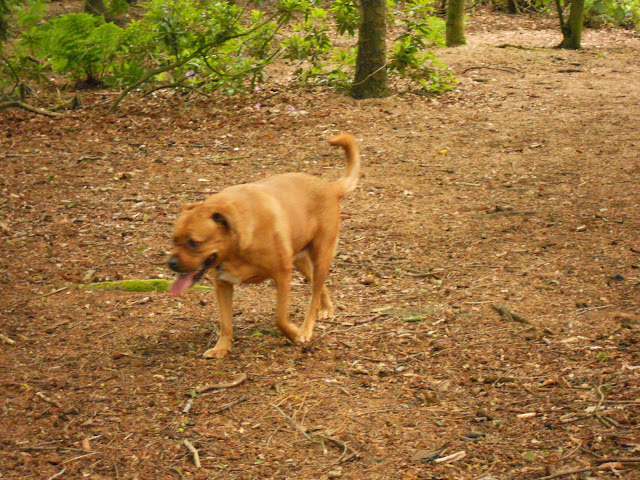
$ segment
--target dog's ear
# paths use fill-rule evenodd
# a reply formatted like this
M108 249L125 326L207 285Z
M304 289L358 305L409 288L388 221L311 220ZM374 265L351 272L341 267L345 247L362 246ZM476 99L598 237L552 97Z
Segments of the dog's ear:
M204 202L210 208L208 215L216 225L223 229L223 232L229 235L233 242L236 242L241 251L250 248L255 242L254 224L253 217L246 212L246 209L242 209L242 205L239 205L224 201L226 202Z
M180 212L183 212L192 210L197 204L193 203L195 204L189 204L181 205L180 208Z
M216 224L225 229L228 230L230 229L229 223L225 217L221 214L218 212L214 212L216 213L213 213L211 218Z

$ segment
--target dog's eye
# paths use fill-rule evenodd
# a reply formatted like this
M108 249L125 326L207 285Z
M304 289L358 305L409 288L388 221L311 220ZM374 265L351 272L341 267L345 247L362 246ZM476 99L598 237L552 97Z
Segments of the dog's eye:
M198 242L194 240L190 239L189 239L187 243L190 248L198 248L201 244L201 242Z

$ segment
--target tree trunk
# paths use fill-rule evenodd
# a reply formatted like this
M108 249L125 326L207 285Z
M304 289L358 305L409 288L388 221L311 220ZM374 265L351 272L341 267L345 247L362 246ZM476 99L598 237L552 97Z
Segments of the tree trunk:
M387 84L386 59L386 0L361 0L362 12L359 31L355 78L350 94L357 99L385 97L389 95Z
M2 49L2 43L7 40L9 27L8 19L10 11L8 0L0 0L0 52Z
M563 36L563 39L559 47L563 49L581 49L581 38L584 21L584 0L571 0L570 5L570 12L568 22L564 23L561 16L561 28Z
M85 0L84 11L91 14L104 17L107 11L104 0Z
M464 33L465 0L449 0L449 4L447 13L446 28L446 47L454 47L466 44L466 39Z

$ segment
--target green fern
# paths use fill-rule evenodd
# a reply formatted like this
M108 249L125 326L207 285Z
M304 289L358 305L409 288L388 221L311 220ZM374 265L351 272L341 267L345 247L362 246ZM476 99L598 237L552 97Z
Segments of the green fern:
M30 33L30 37L33 41L38 57L46 59L55 72L69 74L72 78L90 83L99 83L108 70L116 55L123 35L123 29L111 23L104 23L103 18L84 13L75 13L58 16L47 23L37 27Z

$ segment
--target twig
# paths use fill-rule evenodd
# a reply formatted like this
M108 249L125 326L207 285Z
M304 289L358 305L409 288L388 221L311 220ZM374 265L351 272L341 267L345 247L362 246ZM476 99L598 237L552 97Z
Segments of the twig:
M549 480L572 474L581 473L589 471L594 470L594 467L579 467L572 469L563 471L542 477L539 477L535 480Z
M314 443L318 443L318 441L313 439L308 433L306 429L300 425L297 421L288 415L278 406L274 404L270 405L275 409L286 419L308 440Z
M82 455L81 455L65 461L60 464L63 465L86 457L96 455L97 453L98 452L94 452Z
M54 399L48 397L41 392L36 392L36 396L37 396L46 402L51 404L59 408L62 408L62 406L59 402Z
M640 457L604 457L596 460L596 463L611 463L615 462L624 463L640 463Z
M181 480L186 480L186 478L180 470L174 467L170 467L169 470L178 474L179 475Z
M460 186L479 187L482 185L480 184L472 183L468 182L454 181L454 185Z
M196 468L200 468L201 466L199 455L198 451L188 439L184 439L183 443L184 445L189 451L192 455L194 464Z
M496 45L496 48L502 48L500 49L508 48L512 48L524 50L532 50L538 48L542 48L540 47L532 47L519 45L506 43L502 44Z
M211 413L213 414L217 414L230 409L236 405L237 405L246 401L247 397L243 396L239 398L220 407L216 410Z
M40 298L43 298L51 296L66 290L68 290L69 287L64 287L60 288L47 294L41 295Z
M405 271L404 273L409 276L413 277L422 278L426 278L438 276L444 272L444 269L440 268L427 272L419 272Z
M0 103L0 110L8 108L21 108L34 113L47 116L51 118L58 118L60 114L58 114L32 106L20 101L7 101L9 102Z
M276 92L271 94L264 98L258 101L261 103L261 104L281 93L280 91L276 91Z
M53 475L46 480L52 480L62 475L66 470L66 468L63 468L61 471Z
M460 451L453 454L443 457L438 458L434 460L434 463L452 463L456 461L460 460L466 456L466 452L464 451Z
M605 396L601 389L603 386L603 384L601 384L596 387L596 393L598 394L599 398L594 410L594 413L597 413L600 409L602 404L605 399Z
M192 406L194 398L189 398L184 408L182 413L184 414L188 414Z
M144 93L144 96L148 96L156 91L164 89L180 88L192 91L197 93L209 99L209 95L199 90L198 88L186 85L184 85L181 81L173 83L161 85L154 88Z
M531 322L518 314L512 311L505 306L500 304L496 304L491 307L497 312L504 318L508 320L530 325L532 324Z
M569 458L573 457L574 454L582 447L583 443L582 441L579 441L578 445L572 450L568 452L559 459L561 460L565 460Z
M0 334L0 340L4 343L11 345L15 344L16 342L10 338L4 335L5 334Z
M490 69L504 71L510 73L521 73L522 75L522 72L516 68L512 67L502 67L482 66L478 66L474 67L471 67L464 70L460 73L464 74L468 72L473 70L486 69Z
M355 321L355 325L357 326L365 324L379 319L387 316L390 314L384 313L380 313L370 317Z
M199 395L212 390L222 389L226 389L234 387L241 384L246 380L247 376L244 372L239 377L229 382L223 382L212 384L206 385L195 389L195 393Z
M343 449L343 453L337 463L345 463L353 458L362 458L362 455L357 451L346 443L339 439L334 437L322 434L317 435L321 437L332 443L338 447ZM345 458L342 457L349 451L352 453Z

